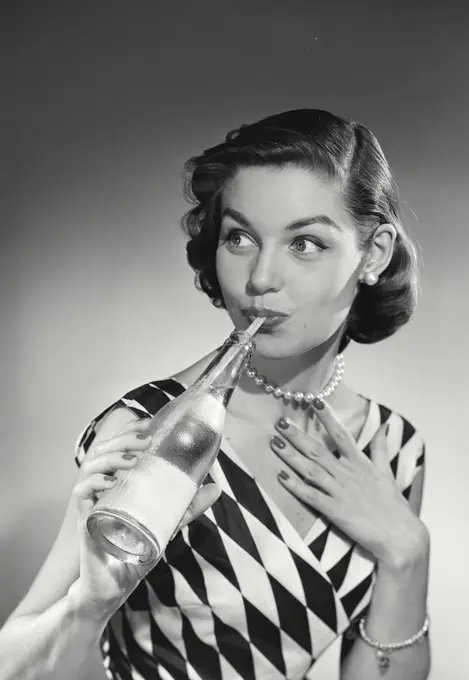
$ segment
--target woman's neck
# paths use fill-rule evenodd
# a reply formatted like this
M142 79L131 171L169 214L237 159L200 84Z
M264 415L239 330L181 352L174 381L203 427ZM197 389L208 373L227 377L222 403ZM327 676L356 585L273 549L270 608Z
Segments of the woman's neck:
M251 360L251 366L270 383L286 391L299 392L317 394L323 390L330 379L335 369L335 361L339 344L335 342L328 347L315 348L304 354L294 357L289 357L285 359L271 359L254 354ZM258 387L252 382L254 387Z
M330 379L334 371L339 342L337 341L326 347L317 348L299 356L286 359L271 359L254 354L251 360L251 366L270 383L286 391L309 393L316 395L323 390ZM312 417L312 410L303 403L299 404L293 400L287 401L266 393L263 386L258 386L253 379L244 374L239 384L238 397L232 405L235 410L245 411L247 407L251 413L269 420L275 420L283 416L290 418L299 426L306 429L308 420ZM328 399L332 406L343 405L342 382Z

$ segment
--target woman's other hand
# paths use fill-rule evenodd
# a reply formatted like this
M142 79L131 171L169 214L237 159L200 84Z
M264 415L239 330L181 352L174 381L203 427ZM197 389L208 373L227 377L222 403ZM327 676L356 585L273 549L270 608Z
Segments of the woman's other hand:
M98 499L98 494L108 490L117 482L114 475L117 470L130 470L136 465L138 458L147 447L150 441L149 437L145 437L149 419L141 421L134 421L127 425L118 435L97 444L94 454L85 459L80 469L80 475L73 491L78 510L78 524L80 547L80 576L70 588L69 595L77 607L85 608L89 614L101 618L109 618L125 601L142 580L153 567L123 562L109 555L90 536L86 526L87 519ZM218 498L221 492L217 484L209 484L200 488L176 530L180 529L206 511Z
M375 556L378 561L392 565L408 559L426 543L426 528L414 512L396 484L389 461L385 423L378 429L370 444L371 460L359 448L353 437L340 421L330 405L323 402L317 405L313 401L314 411L336 445L339 457L323 447L285 418L276 424L277 435L271 441L272 450L298 475L289 475L288 479L279 478L283 486L303 502L322 514L354 541Z

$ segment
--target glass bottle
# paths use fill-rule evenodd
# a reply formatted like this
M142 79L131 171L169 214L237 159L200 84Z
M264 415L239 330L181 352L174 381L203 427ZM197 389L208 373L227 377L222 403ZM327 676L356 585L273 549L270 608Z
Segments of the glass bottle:
M246 331L235 330L225 342L215 357L195 382L183 393L169 402L151 418L148 431L152 436L149 447L143 453L138 453L139 459L135 467L128 471L120 470L116 472L118 482L103 493L87 519L87 528L93 539L107 552L122 561L147 565L158 562L170 539L216 459L221 443L227 406L255 347L253 336L265 319L256 319Z

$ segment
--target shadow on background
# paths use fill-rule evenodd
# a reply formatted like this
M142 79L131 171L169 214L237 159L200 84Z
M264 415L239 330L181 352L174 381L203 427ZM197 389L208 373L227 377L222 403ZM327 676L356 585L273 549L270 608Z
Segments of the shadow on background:
M64 503L59 498L51 502L44 498L39 504L23 505L20 512L9 518L8 533L1 536L0 602L0 622L3 623L22 599L43 563L58 533L64 512ZM97 649L88 659L83 672L82 680L107 680L99 653Z
M8 517L7 532L1 536L0 603L0 621L4 621L16 607L26 593L25 586L29 588L52 546L60 527L65 510L63 503L58 500L49 501L45 499L29 504L25 501L18 511Z

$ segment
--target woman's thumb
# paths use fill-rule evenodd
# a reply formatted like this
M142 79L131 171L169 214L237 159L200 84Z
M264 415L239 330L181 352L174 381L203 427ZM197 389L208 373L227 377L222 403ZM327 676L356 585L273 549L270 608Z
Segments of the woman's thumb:
M194 519L207 510L211 505L217 501L220 496L222 491L218 484L214 483L209 483L201 487L194 500L195 505L194 510L195 514Z
M173 538L178 531L196 519L201 515L218 500L222 492L222 491L218 484L214 483L210 483L200 487L200 488L175 531L172 537Z

